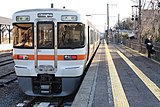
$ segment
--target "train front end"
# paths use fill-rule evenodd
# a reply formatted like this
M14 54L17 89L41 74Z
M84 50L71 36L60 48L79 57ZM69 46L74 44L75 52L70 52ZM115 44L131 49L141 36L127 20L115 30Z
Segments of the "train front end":
M13 44L14 48L13 52L13 56L15 63L15 68L16 74L18 78L19 85L25 94L33 96L66 96L71 94L77 89L82 74L85 67L87 56L86 58L85 41L85 25L79 21L80 15L73 11L53 9L44 10L42 9L34 9L32 10L25 10L17 12L13 15L13 30L14 42Z

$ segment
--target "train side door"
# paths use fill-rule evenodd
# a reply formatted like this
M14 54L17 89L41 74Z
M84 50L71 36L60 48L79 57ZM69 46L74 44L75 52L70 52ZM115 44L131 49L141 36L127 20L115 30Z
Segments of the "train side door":
M37 23L37 36L35 41L36 41L37 46L35 57L36 57L35 59L37 67L38 74L54 74L55 72L55 44L54 39L55 41L54 34L55 34L54 31L54 22L52 21L40 21L38 22Z

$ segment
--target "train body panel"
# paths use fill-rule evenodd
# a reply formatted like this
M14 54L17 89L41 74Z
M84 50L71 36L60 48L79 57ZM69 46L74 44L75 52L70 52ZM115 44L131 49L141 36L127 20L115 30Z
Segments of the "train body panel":
M15 65L15 69L17 76L37 76L37 74L47 73L50 74L55 74L55 76L60 77L76 77L82 75L82 69L83 71L86 65L86 54L84 48L80 49L71 49L63 50L65 49L58 50L58 55L57 53L58 58L57 63L57 70L49 72L41 72L36 69L35 70L34 61L34 54L33 50L27 50L24 55L24 50L15 49L14 52L15 53L14 56ZM41 65L49 65L54 67L54 50L53 52L45 50L41 50L41 53L37 56L39 57L38 63L39 67ZM71 54L75 57L77 57L77 60L65 60L64 57L70 55L68 56L72 55L69 53L73 53L75 54ZM20 56L27 56L28 59L20 60L16 58ZM48 54L49 53L51 54ZM40 58L41 57L43 58Z
M16 12L13 16L13 28L14 26L13 33L14 38L13 45L13 56L15 63L15 70L18 77L19 84L21 88L27 95L38 96L65 96L70 94L75 91L80 82L81 77L84 72L84 70L94 53L98 46L100 42L99 31L93 26L91 22L82 20L81 15L77 12L72 10L60 9L31 9L29 10L24 10Z
M76 91L76 90L78 87L80 83L80 79L81 79L80 77L72 78L73 77L67 78L62 78L61 82L62 84L61 83L61 88L59 89L54 90L47 93L48 92L43 92L43 90L41 89L37 89L36 91L36 87L34 90L34 87L38 84L33 83L33 78L29 77L18 77L19 85L23 92L25 92L25 94L33 96L33 95L36 96L50 96L48 97L66 96L71 94ZM24 83L28 83L26 84L24 86ZM54 87L56 87L55 85Z

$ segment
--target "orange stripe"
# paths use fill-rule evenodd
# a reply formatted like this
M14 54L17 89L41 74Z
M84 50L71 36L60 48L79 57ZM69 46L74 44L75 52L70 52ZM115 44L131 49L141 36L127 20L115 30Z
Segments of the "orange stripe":
M38 55L38 60L54 60L54 58L55 60L54 55Z
M86 57L85 53L84 55L77 55L77 60L84 60Z
M28 57L29 59L27 60L34 60L34 55L28 55Z
M58 55L58 60L64 60L64 55Z
M14 54L12 57L14 58L12 59L18 59L17 55Z
M54 55L38 55L38 60L55 60ZM84 60L86 58L86 54L82 54L84 55L77 55L77 60ZM34 60L34 55L26 55L28 56L28 60ZM58 55L58 60L64 60L64 55ZM18 56L19 55L15 54L13 55L13 59L18 60ZM20 55L22 55L21 53Z

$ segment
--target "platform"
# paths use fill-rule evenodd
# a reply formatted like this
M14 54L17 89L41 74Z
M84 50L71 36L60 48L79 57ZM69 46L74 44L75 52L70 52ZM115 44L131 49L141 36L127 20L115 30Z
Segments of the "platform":
M12 43L10 44L0 44L0 53L5 52L9 52L13 50L13 44Z
M144 55L142 57L142 55L130 50L129 51L124 49L126 48L122 45L109 44L108 47L105 41L103 41L100 45L100 46L82 83L79 90L76 95L74 100L72 104L72 107L139 107L160 106L160 77L160 73L159 68L160 70L160 65L159 63L155 63L153 60L148 58Z
M106 65L107 61L105 51L105 45L104 40L99 47L99 48L96 54L88 71L86 75L78 92L76 96L72 105L72 107L90 107L94 104L92 103L97 103L97 107L102 107L104 105L111 107L108 103L108 98L110 97L112 97L107 94L108 92L109 91L105 89L109 89L111 88L111 87L107 85L107 81L109 82L106 77ZM93 101L96 95L97 102L93 102ZM99 84L97 83L101 81L101 83ZM96 87L98 87L97 91L96 88ZM105 90L107 91L105 93L104 89ZM99 93L99 91L101 92L103 93ZM98 77L101 76L100 78Z

